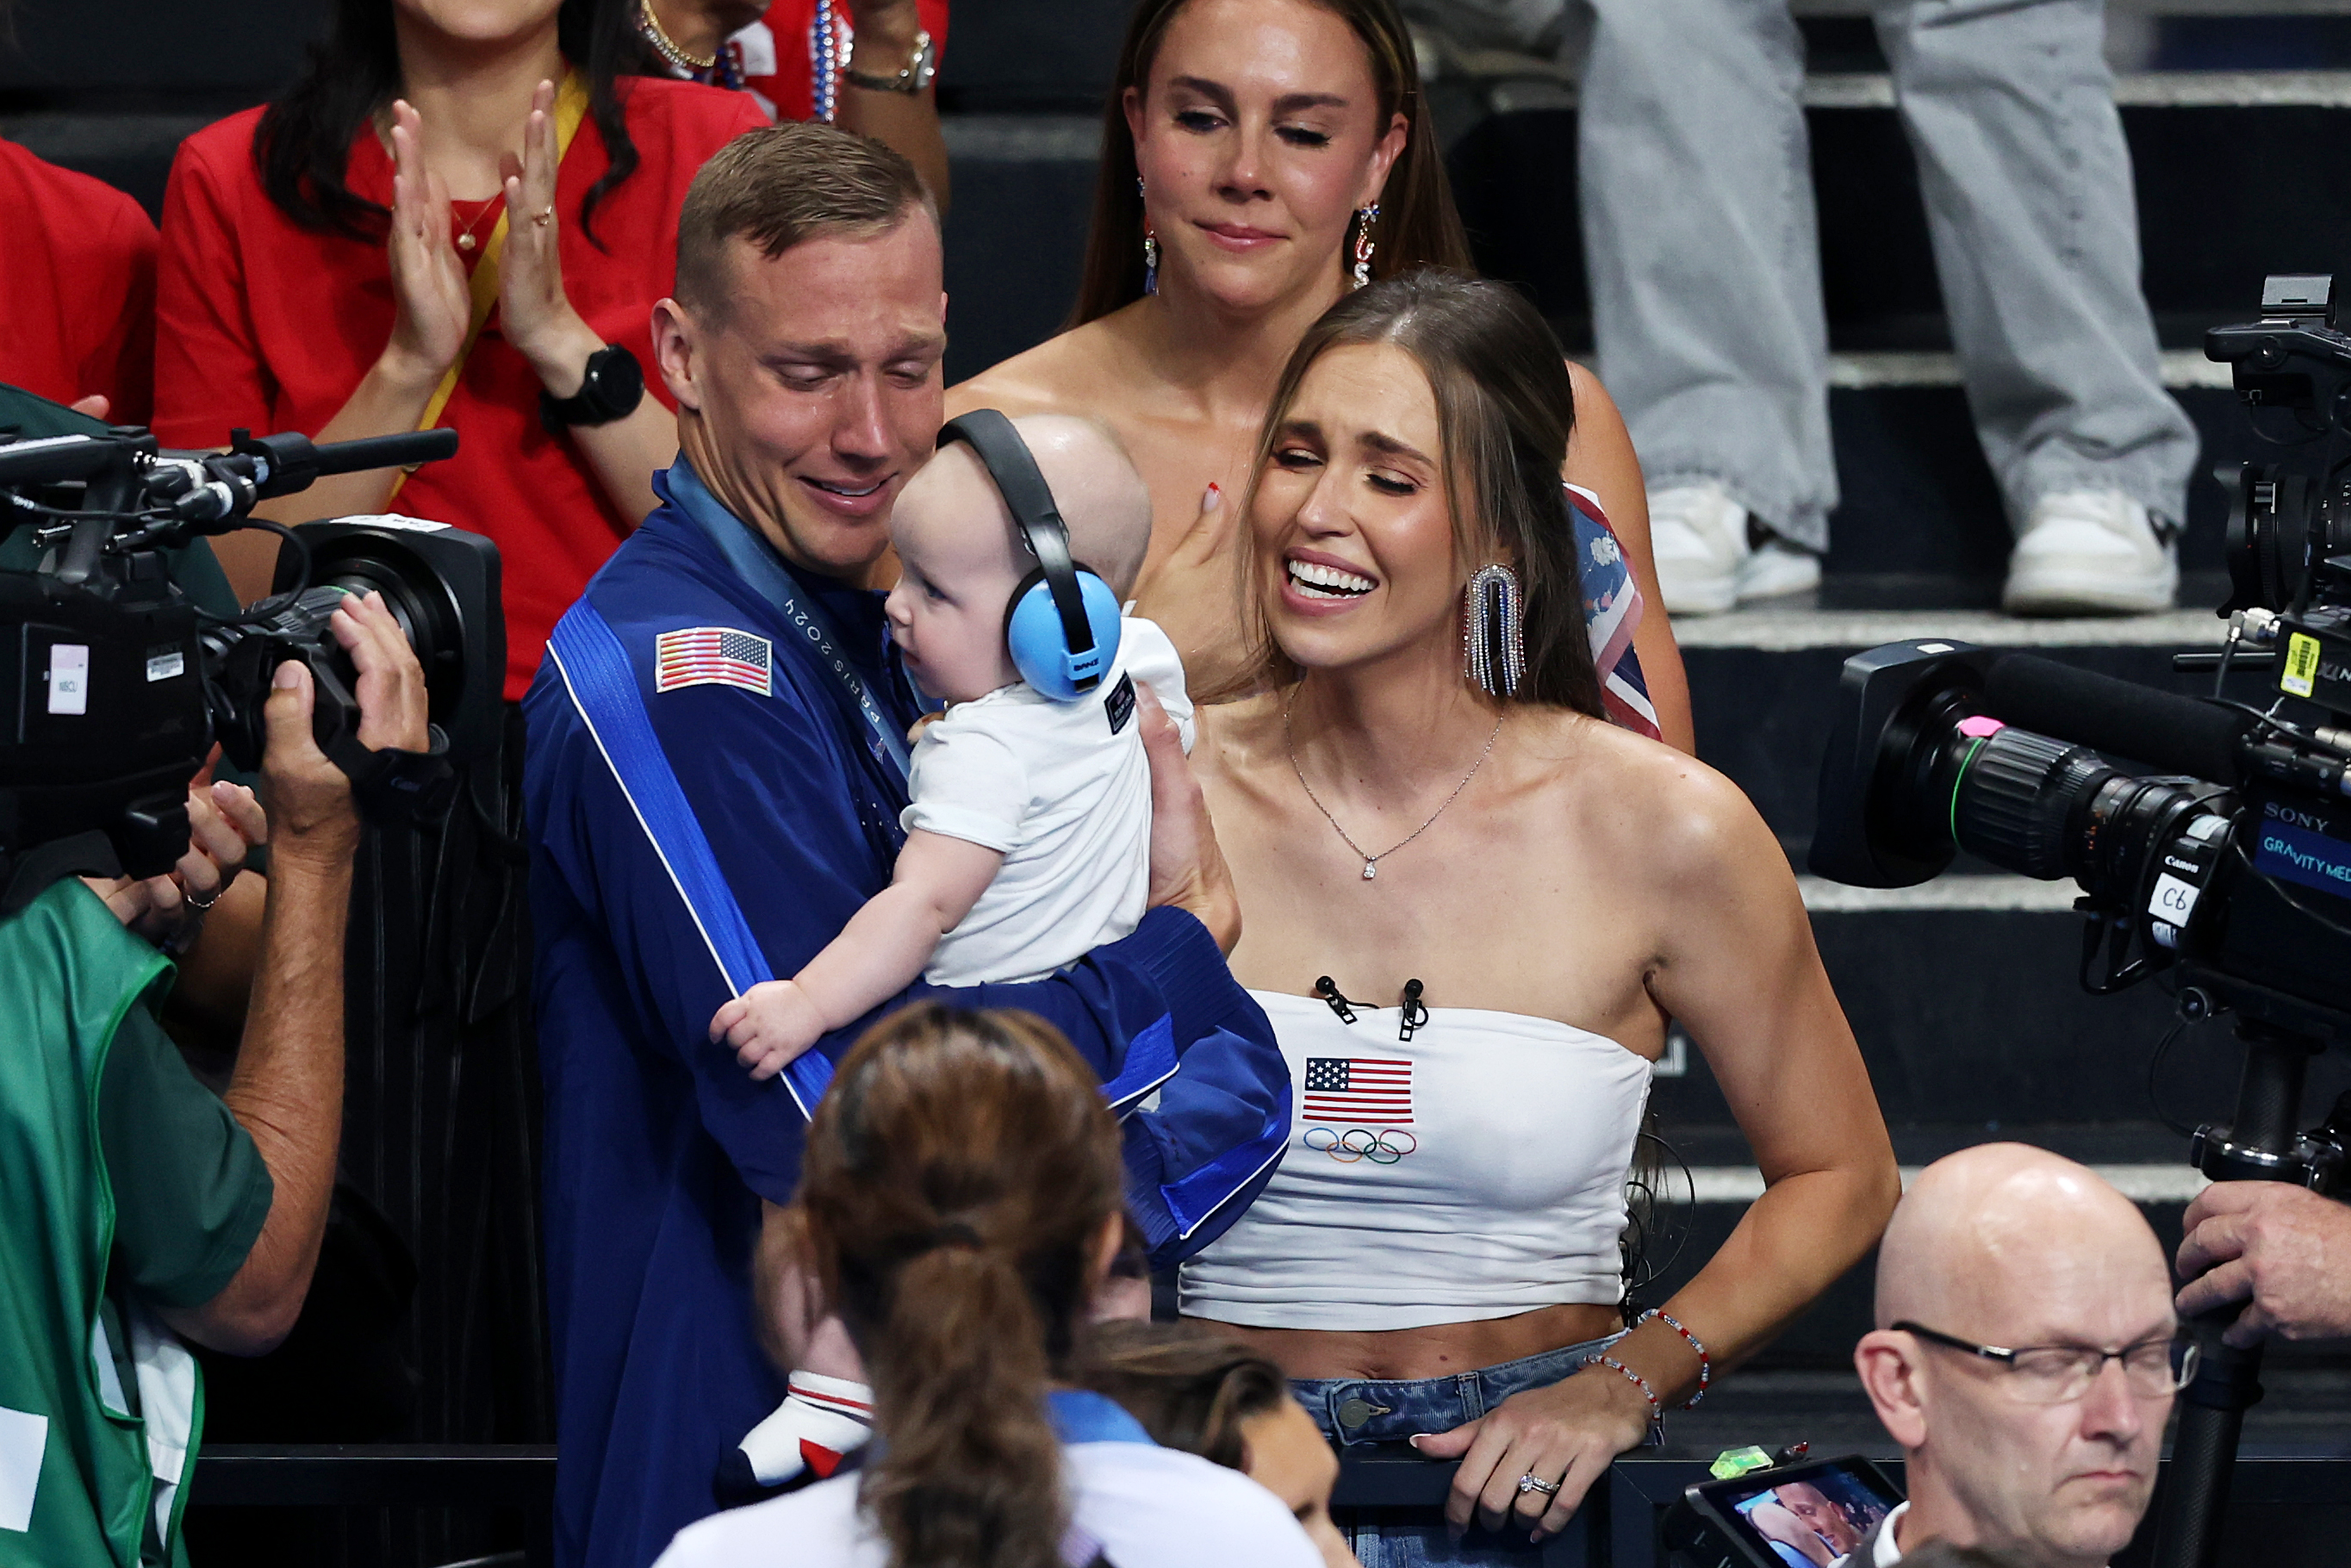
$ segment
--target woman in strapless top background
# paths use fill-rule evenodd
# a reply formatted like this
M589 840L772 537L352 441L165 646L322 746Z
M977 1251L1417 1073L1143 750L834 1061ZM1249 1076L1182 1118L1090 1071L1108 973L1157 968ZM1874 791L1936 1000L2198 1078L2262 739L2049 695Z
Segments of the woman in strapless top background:
M1719 1375L1784 1326L1873 1245L1899 1193L1896 1166L1859 1052L1822 967L1789 864L1739 789L1689 756L1604 722L1581 609L1574 540L1557 479L1574 411L1569 374L1541 319L1507 287L1420 272L1351 293L1307 332L1275 392L1243 511L1240 622L1257 661L1234 685L1256 695L1201 710L1198 767L1245 915L1233 971L1265 1001L1291 1062L1300 1114L1274 1186L1185 1278L1185 1312L1232 1323L1280 1363L1342 1440L1412 1437L1424 1454L1461 1460L1447 1511L1453 1523L1555 1535L1605 1466L1699 1387L1701 1343ZM1649 1076L1672 1018L1688 1026L1752 1146L1768 1187L1703 1271L1620 1341L1622 1185ZM1508 613L1471 622L1494 651L1482 685L1465 668L1465 598L1474 571L1509 567L1522 598L1523 671L1507 697ZM1485 1560L1477 1542L1448 1548L1441 1534L1395 1545L1357 1536L1365 1563ZM1341 1300L1332 1282L1354 1273L1364 1302Z
M1055 411L1100 418L1116 431L1152 489L1155 518L1152 546L1135 591L1141 612L1169 632L1195 686L1217 682L1238 666L1229 612L1238 497L1272 385L1304 330L1362 275L1376 280L1416 266L1473 267L1421 90L1412 42L1393 0L1136 0L1107 104L1101 167L1080 292L1070 329L949 391L950 414L988 405L1013 414ZM1625 425L1595 377L1573 367L1581 421L1564 455L1564 477L1587 489L1616 534L1648 612L1632 643L1664 738L1687 750L1692 739L1684 675L1652 568L1642 475Z

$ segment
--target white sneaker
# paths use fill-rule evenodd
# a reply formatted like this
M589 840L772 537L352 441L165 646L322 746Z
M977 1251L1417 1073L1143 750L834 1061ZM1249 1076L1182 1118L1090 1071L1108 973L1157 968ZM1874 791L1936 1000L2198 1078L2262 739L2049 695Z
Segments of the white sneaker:
M2015 615L2154 613L2174 608L2179 578L2175 538L2159 536L2146 507L2116 491L2085 491L2047 494L2035 504L2014 548L2002 596L2002 609Z
M1737 599L1740 603L1814 591L1821 584L1822 566L1820 556L1773 536L1753 548L1741 563L1737 577Z
M1677 616L1729 611L1738 600L1740 568L1750 556L1747 509L1730 498L1719 484L1708 482L1662 488L1648 497L1653 559L1667 612Z

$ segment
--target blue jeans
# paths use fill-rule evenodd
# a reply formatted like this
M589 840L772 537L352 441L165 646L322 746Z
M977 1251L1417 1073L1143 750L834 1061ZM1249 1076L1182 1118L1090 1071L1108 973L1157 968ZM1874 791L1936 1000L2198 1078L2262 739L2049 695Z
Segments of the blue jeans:
M1414 1435L1444 1432L1481 1417L1514 1394L1562 1382L1621 1336L1613 1335L1447 1377L1398 1381L1293 1379L1291 1387L1326 1437L1341 1447L1404 1441ZM1562 1568L1583 1561L1582 1532L1576 1527L1540 1545L1531 1544L1523 1529L1489 1532L1474 1527L1460 1543L1451 1542L1443 1519L1400 1518L1389 1511L1342 1511L1333 1516L1364 1568L1419 1568L1438 1564L1508 1564L1514 1568Z

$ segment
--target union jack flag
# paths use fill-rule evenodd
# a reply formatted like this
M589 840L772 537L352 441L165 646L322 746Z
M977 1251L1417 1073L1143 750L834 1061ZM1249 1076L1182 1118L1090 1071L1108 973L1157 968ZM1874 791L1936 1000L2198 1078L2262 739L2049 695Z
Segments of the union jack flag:
M1363 1124L1399 1124L1411 1123L1411 1061L1384 1059L1309 1058L1305 1063L1303 1120Z
M1644 602L1612 528L1593 493L1570 485L1570 508L1580 549L1585 621L1607 716L1618 726L1653 738L1661 738L1661 730L1632 641L1643 619Z
M736 630L714 627L679 629L660 634L656 640L656 688L662 692L694 685L713 684L734 685L765 695L771 695L771 643L768 639Z

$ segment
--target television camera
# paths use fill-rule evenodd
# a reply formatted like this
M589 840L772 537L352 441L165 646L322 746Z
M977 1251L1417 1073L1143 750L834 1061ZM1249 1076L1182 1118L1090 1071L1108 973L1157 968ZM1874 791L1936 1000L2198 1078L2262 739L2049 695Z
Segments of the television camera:
M265 743L263 706L280 662L300 660L315 681L314 730L321 750L350 777L370 820L434 820L456 792L455 766L496 747L504 648L497 550L486 538L402 517L352 517L287 528L248 516L256 502L300 491L320 476L445 458L456 449L456 433L436 429L336 444L236 431L226 452L165 452L147 431L91 424L86 432L0 442L0 537L28 528L40 553L38 570L0 570L0 887L19 885L69 873L149 877L168 872L188 847L185 790L217 740L232 765L257 770ZM357 673L327 625L343 594L381 591L425 671L433 738L429 752L371 751L358 742ZM256 526L284 538L272 595L233 616L206 612L169 579L165 551L199 538Z
M2177 656L2175 668L2215 672L2211 698L2176 695L2022 653L1926 638L1856 654L1844 665L1839 715L1823 764L1810 868L1829 879L1862 886L1910 886L1942 873L1960 850L2012 873L2075 880L2084 891L2083 985L2100 995L2167 973L2184 1022L2231 1014L2247 1055L2234 1121L2196 1132L2190 1157L2212 1179L2283 1179L2335 1192L2351 1146L2351 1094L2316 1129L2297 1129L2307 1060L2333 1044L2351 1043L2351 337L2336 326L2331 277L2269 277L2259 320L2210 330L2206 354L2228 365L2257 434L2289 455L2219 476L2230 494L2228 634L2220 651ZM2260 1398L2258 1350L2236 1351L2218 1339L2226 1321L2198 1324L2204 1354L2184 1401L2155 1561L2164 1568L2210 1568L2242 1412ZM2258 706L2222 695L2231 669L2265 670L2268 690ZM2116 765L2110 757L2154 767L2152 774Z

